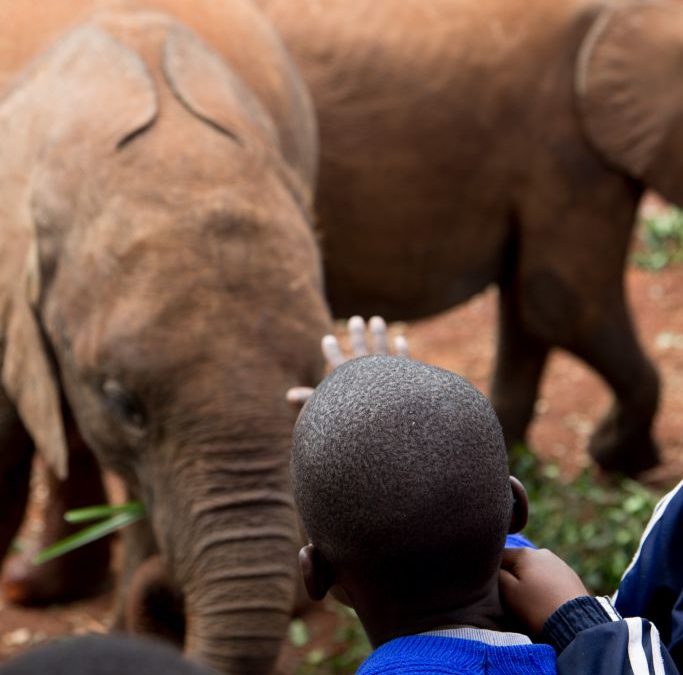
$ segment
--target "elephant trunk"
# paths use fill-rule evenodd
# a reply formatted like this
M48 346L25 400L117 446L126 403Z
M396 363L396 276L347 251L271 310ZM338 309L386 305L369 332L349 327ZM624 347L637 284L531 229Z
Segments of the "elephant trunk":
M175 581L184 594L186 625L185 650L189 656L222 672L234 674L268 673L272 670L288 626L294 600L297 538L296 518L289 487L286 452L279 453L277 459L250 458L242 465L232 462L228 468L215 466L209 453L202 451L185 477L178 479L175 489L193 498L179 496L172 517L176 522L161 530L171 534L168 546L161 546Z

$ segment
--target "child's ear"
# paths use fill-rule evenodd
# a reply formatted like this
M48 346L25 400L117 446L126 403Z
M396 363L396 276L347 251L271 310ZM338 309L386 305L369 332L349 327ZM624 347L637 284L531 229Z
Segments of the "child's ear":
M528 518L528 499L526 491L521 482L515 476L510 476L510 484L513 497L513 507L509 531L510 535L519 532L526 526Z
M317 601L322 600L335 582L335 573L330 563L319 550L312 543L302 547L299 553L299 563L307 593L312 600Z

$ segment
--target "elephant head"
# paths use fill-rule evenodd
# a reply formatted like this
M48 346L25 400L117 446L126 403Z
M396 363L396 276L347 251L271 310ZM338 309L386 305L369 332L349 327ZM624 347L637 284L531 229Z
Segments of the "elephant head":
M293 415L284 399L289 386L317 381L322 365L316 338L330 328L322 291L320 262L310 223L311 172L289 160L279 145L278 122L231 68L193 34L163 14L113 14L76 28L33 64L0 105L0 234L3 238L2 313L4 324L2 384L48 464L63 476L67 452L61 406L68 406L84 439L104 465L122 475L130 491L144 501L159 550L173 581L183 593L187 617L186 651L223 672L266 673L275 659L293 601L298 533L286 472ZM314 139L311 119L297 123Z
M683 63L683 7L673 2L646 1L640 2L614 3L600 13L583 40L577 62L575 86L581 119L588 138L605 159L618 168L656 190L673 202L683 205L683 95L679 85Z

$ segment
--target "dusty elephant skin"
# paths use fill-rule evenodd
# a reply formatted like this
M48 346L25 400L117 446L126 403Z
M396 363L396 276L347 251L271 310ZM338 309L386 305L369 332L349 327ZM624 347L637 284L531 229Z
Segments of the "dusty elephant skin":
M499 349L491 393L510 444L524 438L549 350L560 346L582 359L604 378L615 394L615 407L591 440L590 453L602 467L636 474L659 461L650 430L658 401L658 376L639 346L624 295L623 270L639 199L647 185L682 205L683 104L679 55L683 52L683 7L674 3L588 0L353 0L258 0L281 32L314 97L321 133L321 163L318 200L327 291L334 313L343 317L350 311L406 319L441 311L468 298L493 282L500 287Z
M144 558L158 552L183 601L186 615L185 648L190 655L226 673L266 673L272 667L288 623L294 592L297 528L288 486L287 465L293 413L284 400L288 387L317 382L322 366L317 340L331 326L322 293L320 262L311 227L310 203L316 162L315 126L310 102L273 29L247 2L59 2L38 13L25 3L0 2L0 275L1 361L0 440L4 448L0 465L0 557L5 553L22 517L34 447L59 477L71 469L61 494L101 494L101 484L86 450L123 477L131 497L144 500L150 522L128 532L125 571L129 576ZM63 592L58 574L45 596ZM56 517L74 501L66 498L53 510ZM85 561L70 583L88 570Z

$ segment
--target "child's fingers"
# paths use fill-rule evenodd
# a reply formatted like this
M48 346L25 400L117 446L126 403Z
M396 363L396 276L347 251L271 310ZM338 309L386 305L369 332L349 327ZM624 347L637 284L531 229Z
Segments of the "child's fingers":
M525 554L525 548L504 548L501 564L501 570L518 579L520 575L519 567Z
M389 349L387 325L383 318L379 316L373 316L369 322L369 328L372 338L372 348L374 354L388 354Z
M367 336L368 330L371 335L373 354L389 354L389 343L388 330L385 320L381 317L375 316L370 319L367 326L363 318L359 316L354 316L349 319L347 326L351 351L351 355L346 358L335 335L326 335L322 341L322 350L328 365L330 369L334 369L350 358L356 358L370 353ZM393 343L394 351L398 356L409 357L408 343L404 336L400 335L394 338Z
M324 356L329 366L333 369L344 363L345 359L342 353L338 342L335 336L331 335L327 335L323 337L321 345Z
M293 387L288 390L286 394L286 401L295 406L302 406L310 397L315 389L308 387Z
M394 338L394 349L397 356L409 358L409 349L407 340L404 335L399 335Z
M364 319L359 316L352 316L348 322L348 330L353 358L368 355L368 347L366 337L366 325Z
M519 579L507 570L501 568L499 572L499 586L501 597L505 599L507 603L514 604L514 600L516 596L517 587L519 584Z
M504 549L503 556L501 563L501 567L499 571L499 585L503 597L514 597L517 588L520 582L520 572L518 568L519 557L519 549L510 548L512 549Z

